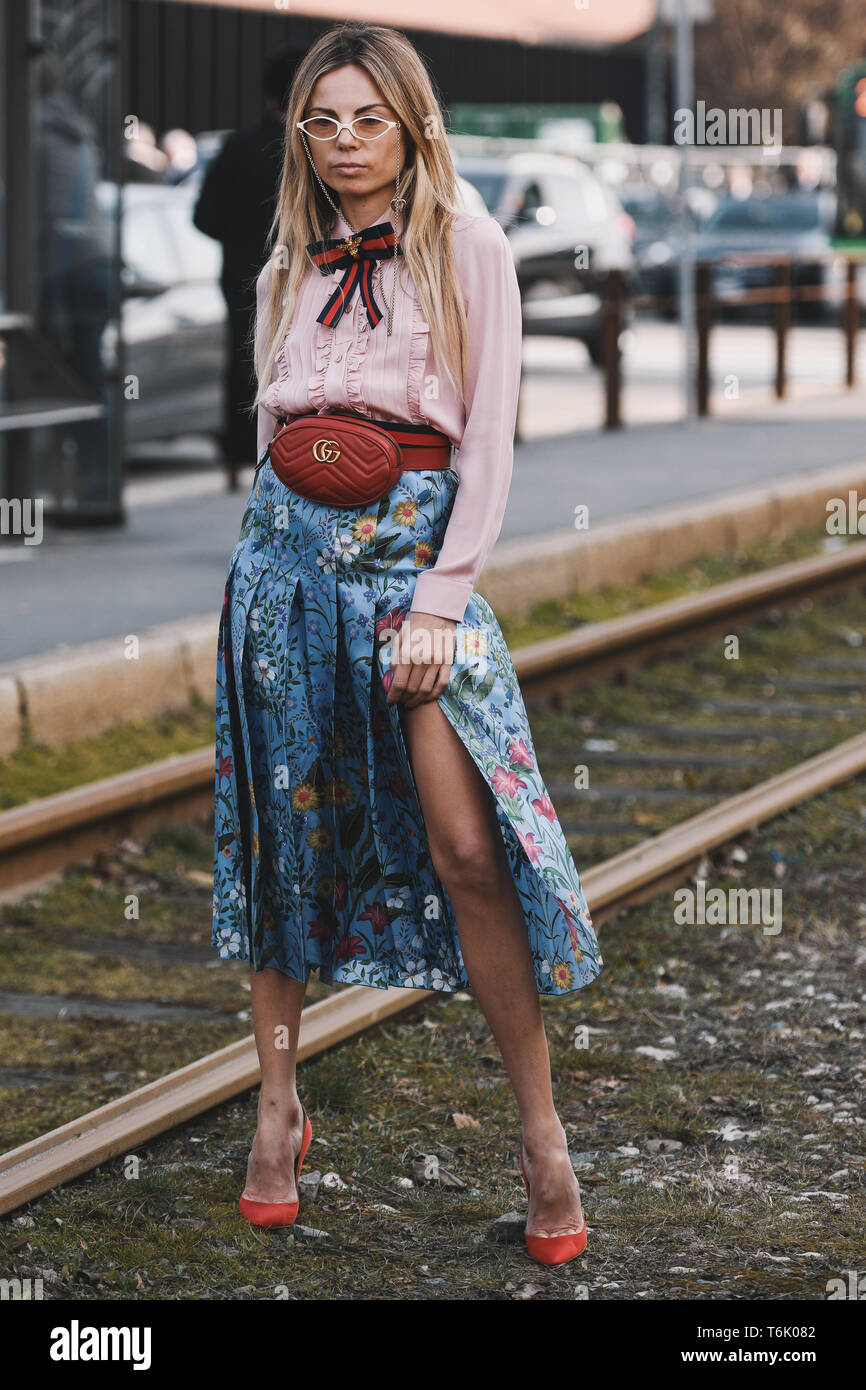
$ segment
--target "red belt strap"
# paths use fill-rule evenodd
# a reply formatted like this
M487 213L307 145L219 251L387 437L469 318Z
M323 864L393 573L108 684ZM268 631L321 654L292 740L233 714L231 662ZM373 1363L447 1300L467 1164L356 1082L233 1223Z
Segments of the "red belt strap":
M399 446L404 468L409 470L448 469L452 466L452 444L447 435L427 425L382 420L358 414L358 418L364 419L388 432ZM328 413L310 412L310 416L318 414L324 425L328 418ZM277 424L284 423L286 417L279 417Z

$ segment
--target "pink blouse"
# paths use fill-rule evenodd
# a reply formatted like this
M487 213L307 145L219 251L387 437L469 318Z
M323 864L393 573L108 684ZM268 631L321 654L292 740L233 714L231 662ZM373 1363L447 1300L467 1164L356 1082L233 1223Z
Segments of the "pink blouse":
M484 563L500 533L513 468L513 442L521 374L522 328L520 292L507 235L493 218L462 213L453 220L452 241L455 264L466 303L469 345L465 400L461 400L446 374L437 372L430 346L430 332L404 260L397 258L402 272L396 288L392 336L387 335L386 297L390 304L394 260L375 264L372 293L384 317L372 330L357 289L339 321L331 328L315 322L343 272L324 278L316 267L308 266L292 321L258 412L258 455L274 432L274 417L347 408L377 418L429 424L446 434L459 450L453 463L460 480L438 557L416 580L411 609L460 621ZM262 312L272 270L269 260L257 279L258 311ZM330 235L348 235L351 229L339 216Z

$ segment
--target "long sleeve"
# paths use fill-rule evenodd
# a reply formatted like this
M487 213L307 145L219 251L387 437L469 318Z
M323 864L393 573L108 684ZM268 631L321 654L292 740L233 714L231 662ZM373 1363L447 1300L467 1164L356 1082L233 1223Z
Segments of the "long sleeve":
M257 413L257 461L272 436L274 428L275 418L264 406L260 404ZM257 305L257 322L260 322L269 291L272 272L272 262L268 258L258 277L256 285ZM271 383L277 378L276 359L272 368Z
M483 566L499 534L507 502L513 466L513 442L520 386L522 350L522 320L520 292L510 246L502 228L493 218L478 217L468 231L454 231L455 262L466 299L469 342L468 365L464 396L465 426L455 462L460 481L437 561L418 575L410 611L421 611L460 621Z

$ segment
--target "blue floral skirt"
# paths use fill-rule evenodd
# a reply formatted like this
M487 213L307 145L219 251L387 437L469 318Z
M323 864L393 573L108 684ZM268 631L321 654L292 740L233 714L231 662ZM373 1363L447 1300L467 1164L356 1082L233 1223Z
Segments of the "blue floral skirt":
M226 578L217 652L214 904L212 943L223 958L249 961L256 972L268 966L305 982L313 968L324 983L414 987L449 992L470 986L462 957L455 913L433 863L397 706L388 704L389 648L383 635L399 628L411 605L415 579L438 555L459 483L456 470L407 471L381 501L364 508L334 507L303 499L283 485L261 457ZM491 787L511 871L521 900L539 994L558 995L581 989L597 977L603 963L577 870L542 778L512 661L496 617L484 598L474 591L457 630L450 684L437 701Z

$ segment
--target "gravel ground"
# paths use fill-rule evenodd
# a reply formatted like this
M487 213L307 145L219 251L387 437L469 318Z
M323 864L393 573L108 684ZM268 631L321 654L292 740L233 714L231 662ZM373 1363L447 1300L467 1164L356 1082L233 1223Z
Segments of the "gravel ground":
M525 1204L517 1167L518 1116L493 1040L471 995L421 1001L412 1014L302 1065L299 1085L316 1129L295 1232L256 1233L235 1212L254 1122L254 1094L225 1105L40 1199L3 1221L4 1276L42 1277L47 1298L119 1299L704 1300L826 1300L833 1281L863 1268L865 1144L862 1082L866 1076L866 890L864 780L833 790L713 856L698 871L709 887L765 886L783 891L782 927L679 924L672 890L604 925L606 968L592 989L544 1004L559 1107L584 1195L590 1238L583 1258L554 1271L532 1262L520 1236ZM417 1181L418 1160L438 1159L440 1181Z

